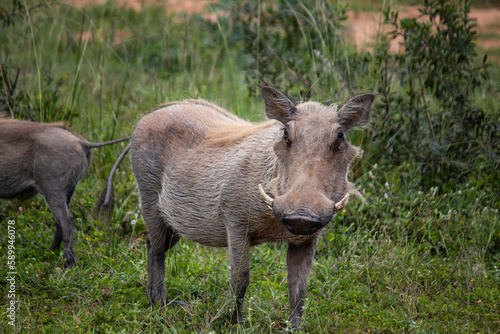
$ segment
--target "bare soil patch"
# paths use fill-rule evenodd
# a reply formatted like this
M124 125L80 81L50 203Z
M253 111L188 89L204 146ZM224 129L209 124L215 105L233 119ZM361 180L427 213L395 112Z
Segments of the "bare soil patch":
M348 30L347 32L351 39L355 40L358 49L365 48L371 48L376 39L380 26L384 32L393 27L385 27L381 26L382 17L381 13L375 12L355 12L351 11L348 15ZM470 15L477 20L477 30L479 35L486 34L493 36L486 38L479 36L478 41L478 45L485 50L500 48L500 8L495 8L481 9L473 8ZM417 17L420 15L418 7L412 6L408 6L401 9L399 15L401 19L406 18ZM399 52L401 40L395 40L391 42L390 52Z

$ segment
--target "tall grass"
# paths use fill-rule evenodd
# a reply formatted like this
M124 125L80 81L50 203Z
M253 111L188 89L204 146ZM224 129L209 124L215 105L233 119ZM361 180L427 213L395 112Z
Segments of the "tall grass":
M2 48L2 109L17 117L39 121L65 121L78 133L95 143L129 135L136 121L149 109L162 102L188 98L203 98L219 103L246 119L261 120L262 103L256 93L263 82L290 89L291 95L331 102L344 100L357 92L376 91L381 87L380 66L369 53L359 53L343 39L345 9L315 0L315 7L303 1L275 2L275 7L261 1L230 4L214 23L198 15L166 15L163 9L145 7L141 13L115 6L112 2L83 10L53 2L14 1L8 5L0 36ZM416 161L404 160L397 164L372 149L389 147L402 151L393 134L384 132L384 113L398 111L397 98L405 89L395 76L389 81L396 103L383 105L381 93L373 110L374 120L370 129L352 135L351 141L363 145L365 155L354 168L351 178L361 187L368 204L353 203L326 228L319 241L309 283L304 320L307 333L421 333L425 332L496 333L500 319L500 237L498 179L481 173L471 173L467 180L446 186L440 181L423 186ZM122 164L115 179L117 204L113 221L109 226L89 215L111 166L123 147L117 145L96 150L87 176L78 186L70 208L75 218L74 245L78 260L74 268L63 272L63 253L47 251L55 227L53 217L41 197L26 202L0 201L0 231L8 219L15 219L18 232L16 240L19 306L15 329L8 326L1 312L0 332L57 333L61 332L120 333L142 332L187 333L278 333L287 331L288 298L284 244L262 245L251 249L251 284L247 294L244 323L233 329L224 324L230 302L229 271L224 249L213 249L182 241L166 256L166 284L168 297L190 302L190 307L151 308L146 297L146 229L142 218L136 186L129 163ZM498 78L484 80L473 104L497 114ZM283 22L293 24L298 34L292 40L296 49L273 53L287 41L272 36L282 36ZM7 305L6 266L0 266L1 310ZM229 15L249 15L253 19L245 32ZM6 233L0 233L0 263L7 263ZM19 77L14 94L6 94L6 82L13 83L18 69ZM403 126L395 131L409 131Z

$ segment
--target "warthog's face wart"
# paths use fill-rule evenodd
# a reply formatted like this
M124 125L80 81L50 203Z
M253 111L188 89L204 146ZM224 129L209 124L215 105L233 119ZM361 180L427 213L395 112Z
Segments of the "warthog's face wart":
M271 206L275 216L291 233L298 235L311 235L327 225L338 211L347 203L351 186L347 179L349 165L359 150L348 142L346 133L352 127L365 125L369 117L369 108L375 96L371 94L362 95L352 99L337 112L332 108L312 101L296 106L282 94L270 88L264 88L263 93L268 117L279 120L283 124L281 139L273 146L278 159L278 174L272 185L275 198L267 197L267 203Z

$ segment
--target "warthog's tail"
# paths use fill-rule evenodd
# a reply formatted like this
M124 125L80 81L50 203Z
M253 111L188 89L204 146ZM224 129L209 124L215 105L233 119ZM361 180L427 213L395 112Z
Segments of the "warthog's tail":
M130 139L132 137L131 136L124 138L110 141L98 143L87 143L86 146L88 146L90 148L96 148L113 144L119 143Z
M94 207L93 212L93 216L103 221L110 222L111 220L114 208L114 199L113 178L118 166L122 161L130 149L132 144L129 143L117 160L114 165L108 177L107 184L101 193Z

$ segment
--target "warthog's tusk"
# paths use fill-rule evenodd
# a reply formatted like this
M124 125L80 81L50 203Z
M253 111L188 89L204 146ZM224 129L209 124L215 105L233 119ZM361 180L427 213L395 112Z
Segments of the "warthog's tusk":
M260 183L258 186L261 197L266 204L267 204L271 210L273 205L274 199L272 198L268 195L266 193Z
M336 203L335 203L334 207L334 211L337 212L341 210L345 207L348 202L349 198L349 193L347 193L342 200Z

